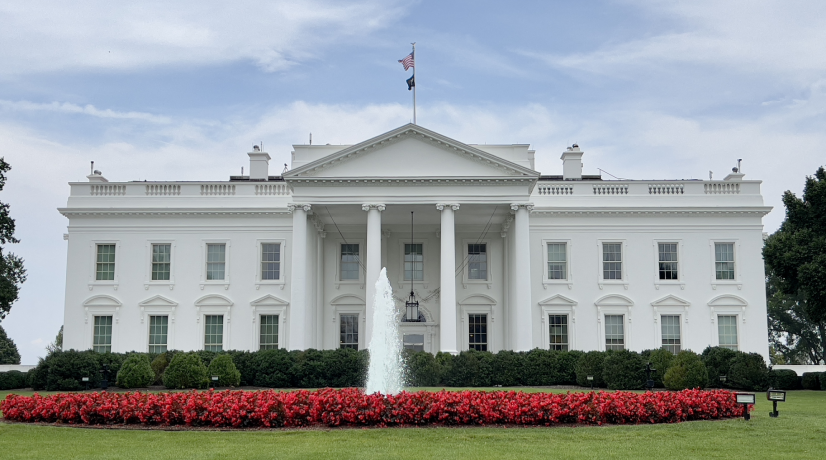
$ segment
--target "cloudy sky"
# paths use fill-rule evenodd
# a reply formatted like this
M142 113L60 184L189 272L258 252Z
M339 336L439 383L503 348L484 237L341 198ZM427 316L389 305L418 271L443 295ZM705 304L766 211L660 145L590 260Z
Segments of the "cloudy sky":
M585 150L585 174L596 174L598 167L620 178L653 179L723 177L741 157L746 179L762 179L765 201L776 209L764 219L767 232L775 231L784 216L780 195L785 189L800 193L804 177L826 161L826 1L597 1L585 2L459 1L200 1L156 2L2 0L0 8L0 153L13 167L0 200L11 204L21 244L6 248L24 257L29 274L19 301L2 324L21 350L24 364L35 363L62 324L66 244L62 238L67 222L55 209L66 204L70 181L84 180L92 159L110 180L223 180L246 164L251 145L263 141L277 166L288 161L291 143L305 143L312 131L314 143L355 143L411 121L411 96L404 81L408 75L398 63L417 41L418 120L421 125L468 143L531 143L537 151L537 168L546 174L561 174L560 151L575 141Z

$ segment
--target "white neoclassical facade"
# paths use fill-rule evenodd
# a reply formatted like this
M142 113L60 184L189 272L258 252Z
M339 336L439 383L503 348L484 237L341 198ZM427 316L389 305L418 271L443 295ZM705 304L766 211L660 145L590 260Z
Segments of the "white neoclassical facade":
M415 125L406 125L356 145L295 145L290 170L279 176L269 174L269 154L253 149L248 176L235 176L223 182L110 182L95 172L83 183L71 183L71 195L61 213L69 219L64 347L115 351L214 350L365 348L369 344L374 283L385 266L401 313L412 287L420 306L418 317L400 323L405 347L429 351L563 349L591 350L671 348L699 351L712 344L768 355L764 269L762 258L762 217L771 209L763 204L759 181L746 180L737 172L721 180L608 180L582 174L582 152L576 145L562 152L563 176L544 176L534 169L534 151L527 145L468 145Z

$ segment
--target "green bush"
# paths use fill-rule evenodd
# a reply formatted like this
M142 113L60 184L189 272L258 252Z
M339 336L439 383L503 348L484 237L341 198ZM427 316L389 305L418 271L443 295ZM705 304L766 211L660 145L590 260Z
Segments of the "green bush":
M732 360L726 384L733 388L751 391L764 391L768 389L769 385L769 377L768 370L763 356L756 353L748 353L738 352L736 357Z
M212 377L218 376L217 386L222 387L237 387L240 383L240 374L232 360L231 356L227 354L220 354L213 359L209 365L207 373L211 381Z
M322 362L324 369L324 386L338 388L363 386L366 380L367 366L369 363L369 355L367 350L358 351L348 348L340 348L338 349L322 351Z
M801 377L801 385L803 389L810 390L821 390L820 376L821 372L804 372Z
M650 363L655 370L657 371L652 373L652 380L654 380L654 386L658 388L665 387L664 381L664 377L673 363L675 356L672 352L663 348L659 349L651 350L645 358L643 359Z
M404 357L406 368L406 372L407 384L411 386L437 386L441 384L443 377L443 369L441 364L432 353L421 351L404 350Z
M155 381L155 374L150 363L148 355L140 354L133 354L126 359L120 367L116 377L116 385L121 388L127 389L136 388L143 388L148 386Z
M27 374L15 370L11 370L6 372L0 372L0 390L12 390L26 388L27 386Z
M731 365L738 352L730 349L719 347L707 347L702 354L702 359L707 369L709 377L709 386L719 388L730 387L729 382L723 383L719 380L720 376L727 376L727 380Z
M491 384L503 386L515 386L523 384L525 359L524 354L511 351L502 350L497 353L492 355L491 368Z
M585 354L579 351L560 351L540 349L536 348L524 354L524 384L536 386L569 385L577 385L576 367L579 359Z
M169 355L165 353L160 354L151 361L150 366L153 371L154 377L153 384L158 385L163 384L163 374L169 364L170 360Z
M202 361L204 365L208 367L214 358L224 352L219 352L203 350L194 351Z
M684 350L679 353L674 358L663 378L663 383L668 390L677 391L685 389L705 388L708 381L708 372L699 355L689 350Z
M253 385L261 387L276 388L287 388L294 387L292 374L295 363L295 358L298 352L291 352L281 349L265 350L254 353L252 366L255 370L254 375Z
M605 387L605 381L603 377L603 366L608 352L594 351L590 351L582 355L577 362L575 371L576 375L576 381L579 386L600 388ZM593 377L593 381L588 381L587 378L589 375Z
M40 359L31 381L32 388L36 390L59 391L77 391L82 389L86 386L82 381L83 377L89 377L89 388L97 388L101 379L98 352L69 350L67 351L56 351Z
M322 388L327 386L326 373L323 352L315 349L308 349L297 353L292 372L293 376L293 383L296 387L305 388Z
M240 373L240 386L250 386L254 385L256 369L254 363L256 352L242 351L228 351L225 353L232 357L233 362Z
M191 352L187 353L179 353L175 355L166 369L163 375L163 382L165 387L169 389L179 389L206 388L209 382L207 368L200 357L196 353Z
M445 382L447 386L456 387L482 387L491 386L491 379L493 356L491 353L472 350L460 352L457 356L453 357L452 364L445 377Z
M626 390L643 389L645 382L645 363L639 353L627 350L608 352L603 364L603 379L608 389L617 390Z
M770 379L772 388L784 390L796 390L800 389L800 378L795 371L787 369L775 369L770 372Z
M826 391L826 373L822 372L820 372L818 378L820 386L820 390Z

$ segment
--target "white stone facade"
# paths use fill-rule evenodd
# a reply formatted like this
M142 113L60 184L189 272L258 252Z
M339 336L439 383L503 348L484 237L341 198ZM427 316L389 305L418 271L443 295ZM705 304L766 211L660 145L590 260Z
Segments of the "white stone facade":
M292 349L331 349L349 341L363 349L370 341L372 287L382 267L386 267L401 310L412 286L405 278L405 245L411 242L410 212L414 212L413 244L421 245L422 269L414 274L413 289L420 302L423 322L402 322L406 343L428 351L458 352L474 345L494 352L566 345L568 349L601 350L612 344L638 351L662 346L664 338L679 340L680 348L699 351L722 340L739 349L768 356L762 219L770 209L763 204L759 181L743 180L742 174L731 174L723 181L607 181L581 174L582 153L577 146L562 153L564 176L542 176L533 169L534 152L526 145L467 145L415 125L407 125L354 146L294 146L292 169L280 176L269 176L267 153L250 152L251 175L222 182L111 182L93 173L88 182L72 183L68 205L59 211L69 219L64 348L90 349L95 339L113 351L150 350L150 326L166 316L164 333L152 338L169 349L192 350L218 346L223 349L256 350L264 344ZM277 335L262 335L262 322L277 321ZM659 273L663 250L673 259L666 275ZM549 321L566 323L551 337ZM167 265L153 265L153 251L164 253L155 259ZM342 317L351 335L342 336Z

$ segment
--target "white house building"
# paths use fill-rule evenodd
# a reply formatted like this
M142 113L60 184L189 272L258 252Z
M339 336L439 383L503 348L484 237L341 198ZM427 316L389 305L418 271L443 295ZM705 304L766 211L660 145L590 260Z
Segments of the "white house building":
M722 180L607 180L582 174L582 151L575 145L562 152L563 176L544 176L534 169L534 151L527 145L469 145L417 126L409 124L355 145L295 145L290 170L279 176L271 175L268 154L257 149L250 153L249 175L218 182L110 182L97 172L87 177L90 182L72 183L68 205L59 211L69 219L64 341L65 348L117 351L297 349L365 348L370 340L374 283L385 266L401 312L412 288L420 306L418 315L400 323L405 347L429 351L563 349L701 349L719 345L768 356L762 218L771 209L763 204L759 181L746 180L736 171Z

